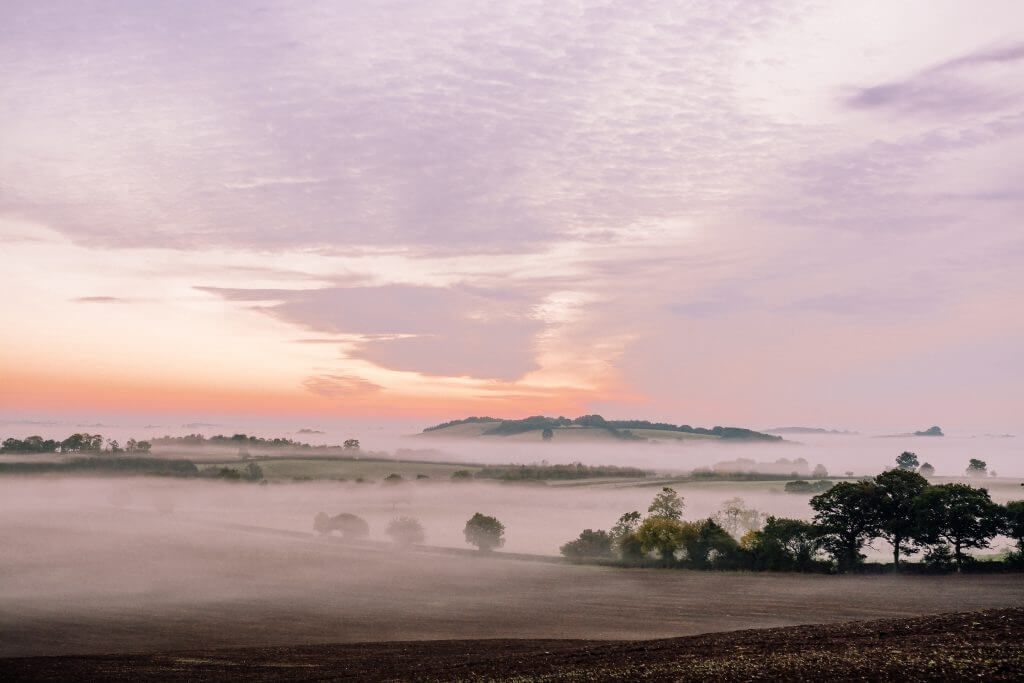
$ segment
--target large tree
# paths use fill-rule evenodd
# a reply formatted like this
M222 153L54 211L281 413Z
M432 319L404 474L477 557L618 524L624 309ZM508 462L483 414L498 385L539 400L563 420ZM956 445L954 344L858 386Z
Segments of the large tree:
M991 538L998 534L1002 525L1002 511L991 499L986 489L973 487L966 484L944 484L928 487L917 497L916 514L919 534L923 542L933 545L947 543L953 547L956 566L959 571L965 561L964 550L972 548L987 548Z
M763 529L749 533L743 540L743 545L753 553L753 560L757 569L806 571L812 568L823 543L820 529L812 523L802 520L769 516Z
M972 457L969 461L966 473L968 476L983 477L987 475L987 462Z
M878 534L876 508L878 496L875 483L868 481L838 483L825 492L811 498L810 505L815 511L815 521L821 527L823 544L835 558L840 570L848 570L862 561L861 548Z
M487 552L504 544L504 535L505 527L497 518L477 512L467 521L464 530L464 536L467 543L474 545L483 552Z
M674 520L680 520L685 505L683 500L674 489L667 487L663 487L661 492L655 497L648 509L650 516Z
M918 467L919 463L918 458L915 453L908 451L903 451L896 459L897 467L902 470L914 471Z
M641 548L645 552L657 551L666 564L671 563L674 559L675 552L683 548L684 544L698 534L696 526L690 523L662 516L652 516L645 519L634 534Z
M915 539L918 534L916 512L916 499L928 485L927 480L918 473L904 469L892 469L877 475L874 480L876 497L876 523L878 534L892 545L894 564L899 569L901 553L909 554L916 552L909 543Z
M1024 500L1009 501L1004 508L1004 533L1008 536L1016 541L1018 552L1024 553Z

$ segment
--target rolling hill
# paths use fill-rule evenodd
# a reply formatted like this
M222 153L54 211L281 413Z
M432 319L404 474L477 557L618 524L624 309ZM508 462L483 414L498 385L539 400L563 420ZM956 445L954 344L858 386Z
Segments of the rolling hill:
M718 426L706 428L640 420L605 420L601 415L588 415L575 418L535 416L517 420L476 416L447 422L424 429L420 435L441 438L501 438L514 441L538 441L546 439L556 443L575 443L599 441L712 441L716 440L772 442L782 441L782 437L743 428Z

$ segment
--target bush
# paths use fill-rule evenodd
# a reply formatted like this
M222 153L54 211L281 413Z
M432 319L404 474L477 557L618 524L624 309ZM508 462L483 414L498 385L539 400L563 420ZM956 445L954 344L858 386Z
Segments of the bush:
M328 535L333 531L338 530L344 540L354 540L367 537L369 533L369 526L364 519L356 515L348 513L341 513L331 517L320 511L314 519L314 530L323 535Z
M576 559L604 559L614 557L612 536L607 531L586 529L580 533L578 538L561 546L560 551L564 557Z
M504 544L504 525L494 517L485 515L477 512L467 521L464 530L464 536L467 543L477 546L480 551L487 552Z
M405 516L399 516L390 521L385 532L397 545L404 548L423 543L425 539L425 533L422 525L416 518Z
M922 563L927 571L932 572L948 572L954 569L955 565L955 560L953 552L948 545L941 544L929 547L925 552Z

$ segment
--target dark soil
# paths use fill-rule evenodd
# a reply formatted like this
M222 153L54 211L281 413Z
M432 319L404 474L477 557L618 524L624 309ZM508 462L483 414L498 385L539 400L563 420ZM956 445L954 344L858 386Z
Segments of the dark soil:
M678 680L687 681L806 680L1021 680L1024 676L1024 609L1002 609L932 616L738 631L647 641L516 640L426 641L187 651L155 654L14 658L0 660L0 680L321 680Z

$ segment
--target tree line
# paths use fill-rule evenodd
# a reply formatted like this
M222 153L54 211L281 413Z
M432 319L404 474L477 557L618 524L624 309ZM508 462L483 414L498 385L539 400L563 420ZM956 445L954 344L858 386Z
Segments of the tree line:
M37 435L29 436L24 439L10 438L5 439L0 446L0 452L7 453L49 453L53 452L72 453L83 453L148 454L153 446L150 442L130 439L123 446L115 439L105 439L101 434L75 433L60 441L52 439L45 439Z
M638 510L623 514L609 531L585 529L578 538L563 545L560 552L568 558L631 564L657 563L674 567L792 571L857 571L865 562L864 548L881 538L893 547L893 566L898 570L906 556L923 552L924 566L933 570L961 569L975 562L968 550L988 548L994 537L1003 534L1016 541L1016 549L1006 562L1024 568L1024 501L1013 501L1004 506L992 501L986 489L959 483L932 485L917 472L896 468L866 480L838 483L809 500L814 514L812 521L771 516L762 519L758 511L746 509L738 499L730 500L716 516L697 521L683 520L684 501L673 488L665 487L654 499L645 518Z

